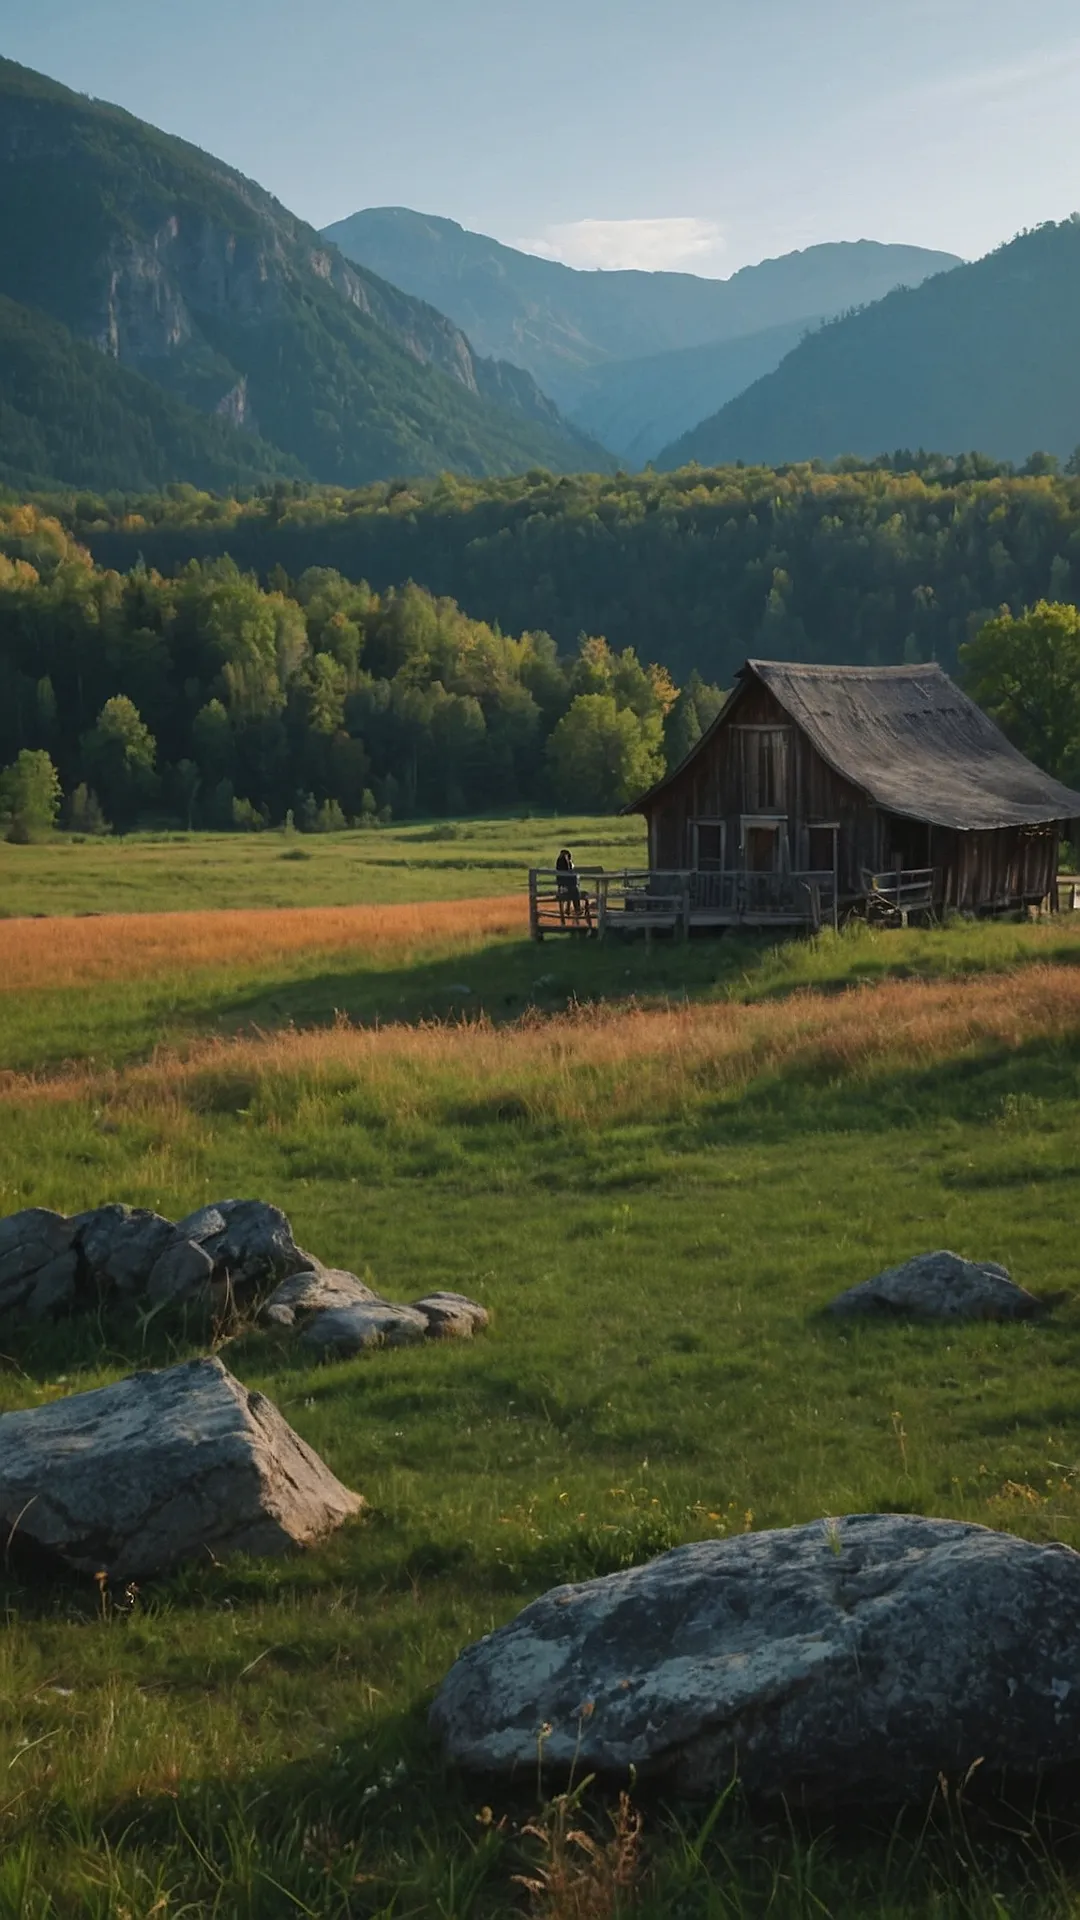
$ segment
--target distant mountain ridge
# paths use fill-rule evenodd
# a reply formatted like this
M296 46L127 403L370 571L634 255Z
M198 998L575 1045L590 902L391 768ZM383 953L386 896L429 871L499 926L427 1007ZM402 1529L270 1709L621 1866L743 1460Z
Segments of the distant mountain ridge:
M1031 230L983 258L823 327L803 340L776 368L663 451L657 464L673 468L694 461L707 466L734 461L771 464L852 454L869 457L902 448L979 452L1020 462L1039 449L1067 458L1080 441L1080 215L1069 220Z
M256 437L268 446L270 466L341 484L451 468L476 474L543 464L562 469L607 463L601 450L560 418L557 408L518 366L500 366L479 354L448 317L344 259L337 249L233 168L114 107L88 99L9 61L0 61L0 293L26 309L42 311L118 365L151 380L179 403L248 433L243 465ZM112 467L114 450L102 445L103 463Z
M631 450L654 452L681 427L691 424L729 395L739 356L661 368L660 357L730 342L781 327L802 329L826 316L875 300L899 284L915 284L958 264L956 255L862 240L816 246L742 269L723 281L688 274L629 270L585 271L517 250L448 220L400 207L363 210L323 230L345 255L448 313L482 351L524 366L576 423L622 453ZM750 354L751 379L778 361L783 348L778 337ZM642 363L633 365L623 378L616 363Z

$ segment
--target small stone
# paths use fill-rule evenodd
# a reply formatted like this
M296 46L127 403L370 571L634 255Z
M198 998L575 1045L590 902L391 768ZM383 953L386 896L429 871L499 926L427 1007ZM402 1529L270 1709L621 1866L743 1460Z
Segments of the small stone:
M436 1291L412 1303L412 1310L423 1315L428 1324L428 1337L433 1338L469 1338L490 1324L490 1315L482 1305L457 1292L449 1291Z
M1026 1319L1040 1312L1041 1302L1011 1280L1007 1269L995 1263L969 1261L945 1249L917 1256L843 1292L826 1309L836 1316L909 1315L920 1318L1003 1320Z
M339 1357L346 1357L370 1348L410 1345L422 1341L427 1334L428 1324L424 1316L411 1309L375 1299L317 1313L301 1336L303 1343Z

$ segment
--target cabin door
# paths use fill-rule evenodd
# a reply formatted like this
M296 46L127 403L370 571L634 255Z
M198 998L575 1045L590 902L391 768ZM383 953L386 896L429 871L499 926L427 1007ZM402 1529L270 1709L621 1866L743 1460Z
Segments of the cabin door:
M787 823L786 817L774 816L743 816L741 823L741 845L743 870L755 873L779 873L790 870Z

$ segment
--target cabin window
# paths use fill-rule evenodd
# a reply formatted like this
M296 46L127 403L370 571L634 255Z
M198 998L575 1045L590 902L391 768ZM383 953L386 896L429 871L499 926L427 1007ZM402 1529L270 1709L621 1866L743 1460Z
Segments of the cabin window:
M689 822L689 862L692 869L698 872L719 872L724 870L725 842L725 823L719 820L699 819Z
M838 824L816 824L808 827L807 844L808 867L811 872L832 873L837 852Z

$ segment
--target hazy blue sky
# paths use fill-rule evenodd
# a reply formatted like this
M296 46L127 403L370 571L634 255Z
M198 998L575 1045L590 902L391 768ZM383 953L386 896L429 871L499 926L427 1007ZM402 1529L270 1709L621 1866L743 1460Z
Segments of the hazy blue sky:
M865 237L938 246L973 256L1041 219L1060 218L1080 206L1080 9L1066 0L632 0L284 0L34 0L20 7L3 0L0 50L81 90L114 101L226 158L318 226L367 205L406 204L583 265L680 265L712 275L813 241Z

